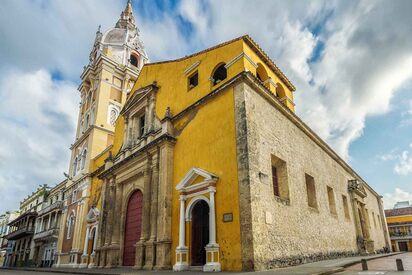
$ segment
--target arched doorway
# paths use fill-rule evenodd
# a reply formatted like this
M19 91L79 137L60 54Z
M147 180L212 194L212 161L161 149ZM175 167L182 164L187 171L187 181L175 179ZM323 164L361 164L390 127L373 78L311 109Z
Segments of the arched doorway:
M192 211L192 227L191 250L191 266L203 266L206 262L206 252L205 248L209 241L209 206L207 202L203 200L200 200L193 206Z
M141 232L142 216L142 201L143 197L142 192L138 190L133 193L130 197L128 202L127 209L125 227L124 243L123 262L123 266L133 266L135 263L135 256L136 250L135 246L136 242L140 239Z

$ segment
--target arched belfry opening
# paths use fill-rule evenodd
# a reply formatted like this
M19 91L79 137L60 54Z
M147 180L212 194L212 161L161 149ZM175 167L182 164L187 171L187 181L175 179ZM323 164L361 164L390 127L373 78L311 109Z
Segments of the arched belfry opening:
M124 236L123 262L123 266L134 266L135 262L136 250L135 244L139 241L141 235L142 221L142 209L143 195L140 190L136 190L130 197L128 201L127 207Z
M225 63L221 63L215 68L212 75L212 79L213 85L215 85L219 83L225 79L227 78L227 70L225 66L226 65Z
M276 93L277 97L280 97L278 98L282 99L287 96L286 95L285 91L283 87L280 83L277 83L276 89Z
M206 264L206 247L209 242L209 207L208 203L204 200L200 200L196 202L192 209L191 240L191 266L202 266Z
M258 79L262 82L264 82L268 79L268 75L265 68L264 67L261 63L258 63L257 66L256 71L256 75Z
M138 57L134 54L133 53L130 57L130 64L136 67L138 67Z

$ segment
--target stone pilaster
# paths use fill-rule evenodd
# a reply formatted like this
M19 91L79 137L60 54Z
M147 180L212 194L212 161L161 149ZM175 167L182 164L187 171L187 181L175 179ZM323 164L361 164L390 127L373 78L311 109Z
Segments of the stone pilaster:
M247 115L245 103L245 92L244 94L245 84L242 83L234 87L235 95L235 119L236 133L237 155L239 187L239 202L247 202L251 201L251 197L250 176L249 172L250 168L249 153L249 149ZM252 212L251 203L240 203L240 219L242 255L242 270L249 271L254 270L254 249L253 242L252 217Z
M159 169L160 173L159 174L158 205L157 232L156 255L156 264L155 269L171 269L171 225L172 203L172 194L173 172L173 144L166 142L160 146Z
M145 193L143 197L143 205L144 209L143 214L143 229L141 241L145 240L145 260L144 269L150 270L153 269L154 264L153 243L148 244L147 242L149 238L150 232L150 228L151 214L150 212L152 195L151 188L152 177L151 164L151 158L152 157L148 156L144 177L144 187Z
M121 213L122 208L123 196L123 185L121 184L116 184L114 198L115 198L114 205L114 211L111 211L114 213L112 221L113 225L112 242L111 240L112 245L119 245L120 235L121 221L120 223L121 217L122 216L118 213Z

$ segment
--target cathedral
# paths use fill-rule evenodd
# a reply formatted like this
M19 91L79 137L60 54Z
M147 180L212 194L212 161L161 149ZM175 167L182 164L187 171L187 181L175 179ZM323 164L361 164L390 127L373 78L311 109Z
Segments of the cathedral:
M81 101L76 138L71 147L72 152L68 178L65 184L64 209L58 238L56 267L96 267L107 268L125 266L148 270L201 270L206 272L250 270L261 270L326 259L362 254L378 253L390 246L381 197L307 125L295 114L294 85L256 42L246 35L178 59L150 63L140 36L129 0L115 27L103 32L98 28L88 64L83 70L79 89Z

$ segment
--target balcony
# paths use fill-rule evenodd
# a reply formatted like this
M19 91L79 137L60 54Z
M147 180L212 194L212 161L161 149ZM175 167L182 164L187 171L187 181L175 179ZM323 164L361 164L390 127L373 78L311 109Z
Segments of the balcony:
M62 209L63 205L63 201L58 201L54 203L50 205L49 205L38 212L38 216L40 216L48 213L54 210L58 209L58 210Z
M40 241L52 239L56 239L58 238L59 228L55 227L56 228L51 228L47 230L41 231L43 232L39 232L35 234L34 233L33 240L36 241Z
M389 233L392 240L399 240L408 239L412 239L412 232L391 232Z
M15 240L19 239L28 235L32 235L34 232L34 226L26 226L28 227L24 227L9 233L5 238L8 240Z

